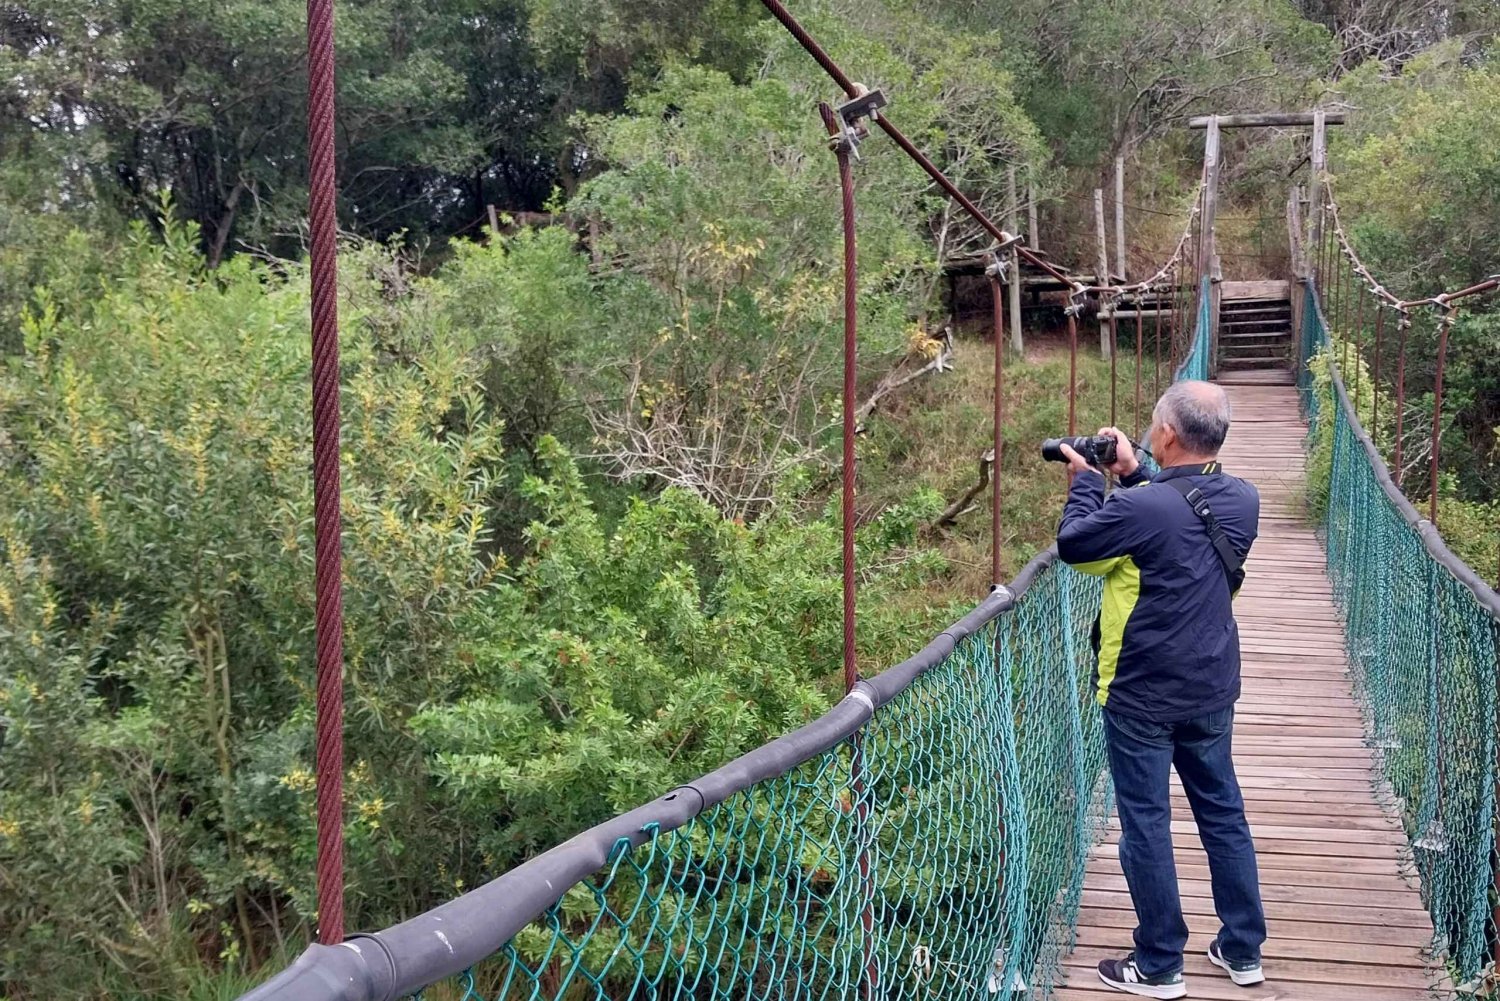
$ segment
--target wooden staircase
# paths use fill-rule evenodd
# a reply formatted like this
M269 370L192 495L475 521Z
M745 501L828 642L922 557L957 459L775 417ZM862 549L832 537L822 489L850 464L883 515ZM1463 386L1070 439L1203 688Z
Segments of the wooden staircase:
M1239 282L1225 281L1220 285L1218 371L1222 377L1233 378L1238 371L1291 370L1294 343L1290 285L1288 281L1255 281Z

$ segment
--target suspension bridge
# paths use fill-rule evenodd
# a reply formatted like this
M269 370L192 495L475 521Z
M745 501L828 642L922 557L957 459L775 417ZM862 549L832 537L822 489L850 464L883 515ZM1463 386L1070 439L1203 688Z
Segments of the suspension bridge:
M1099 585L1043 553L1008 579L1001 571L1004 483L994 477L994 591L909 660L874 674L861 672L854 656L854 376L857 300L854 151L880 129L995 240L984 258L994 308L995 469L1003 441L1005 279L1025 262L1065 294L1070 353L1077 360L1079 313L1093 303L1111 359L1135 351L1134 413L1139 417L1147 357L1170 378L1219 379L1236 412L1224 465L1260 488L1263 522L1237 606L1245 663L1235 754L1259 854L1269 927L1266 985L1237 988L1200 958L1216 929L1207 864L1180 790L1173 794L1178 871L1190 927L1189 996L1214 998L1402 1001L1491 989L1500 931L1495 803L1500 682L1500 596L1446 548L1436 528L1446 336L1464 299L1500 288L1500 278L1414 301L1395 297L1360 260L1341 225L1323 153L1327 115L1207 118L1204 175L1181 239L1165 264L1143 282L1113 284L1103 266L1086 282L991 221L893 124L883 94L855 85L778 0L762 1L848 96L822 108L844 203L845 362L844 451L845 697L822 717L636 809L590 829L460 897L377 933L344 933L340 822L337 317L333 309L332 0L312 0L310 11L318 598L318 943L246 997L262 1001L377 1001L414 996L431 999L824 998L1100 998L1094 962L1127 946L1135 917L1118 867L1099 712L1091 697L1089 631L1099 609ZM1276 280L1224 281L1213 241L1220 127L1312 125L1312 184L1287 204L1292 273ZM1439 333L1425 514L1402 491L1408 328L1428 315ZM1122 389L1111 377L1111 412Z

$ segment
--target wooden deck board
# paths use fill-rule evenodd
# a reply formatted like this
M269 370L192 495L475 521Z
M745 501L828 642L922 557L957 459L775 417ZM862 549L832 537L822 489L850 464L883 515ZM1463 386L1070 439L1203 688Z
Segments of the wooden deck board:
M1244 693L1236 711L1235 760L1256 841L1270 936L1264 949L1267 983L1257 988L1238 988L1202 957L1217 928L1206 861L1180 787L1174 779L1172 804L1179 879L1190 933L1186 966L1188 997L1248 1001L1407 1001L1452 995L1449 986L1426 962L1423 950L1432 932L1413 871L1402 860L1403 836L1399 822L1380 802L1360 715L1346 676L1342 631L1324 568L1324 552L1300 515L1303 435L1295 388L1259 382L1254 373L1236 373L1227 388L1237 418L1222 456L1227 470L1256 482L1262 498L1261 535L1251 555L1247 583L1235 605L1242 638ZM1127 952L1135 920L1116 856L1117 824L1113 819L1087 865L1077 946L1065 964L1066 984L1053 996L1059 1001L1099 1001L1119 995L1097 981L1095 963Z

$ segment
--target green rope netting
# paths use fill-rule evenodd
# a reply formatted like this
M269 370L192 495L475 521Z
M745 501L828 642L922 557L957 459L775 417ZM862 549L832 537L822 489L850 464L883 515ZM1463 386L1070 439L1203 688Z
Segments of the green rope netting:
M1174 375L1175 380L1196 380L1205 381L1210 378L1210 361L1211 347L1207 333L1210 329L1212 304L1210 279L1204 276L1198 287L1193 335L1187 352Z
M453 982L426 989L425 999L830 998L1044 997L1058 980L1059 963L1070 947L1087 856L1109 805L1099 714L1091 695L1092 653L1085 639L1099 607L1099 582L1055 564L1042 572L1013 609L962 641L951 654L885 705L856 736L778 778L758 783L674 831L657 833L635 850L622 843L599 878L579 884L493 958Z
M1469 589L1432 556L1419 533L1384 490L1348 408L1332 391L1329 353L1313 367L1325 375L1303 381L1304 397L1315 422L1332 421L1332 443L1325 525L1328 569L1345 623L1349 668L1388 797L1401 816L1435 933L1434 954L1444 957L1455 982L1469 982L1483 973L1500 930L1491 921L1496 868L1495 821L1497 699L1497 623ZM1330 340L1309 292L1304 325L1304 349L1315 353Z

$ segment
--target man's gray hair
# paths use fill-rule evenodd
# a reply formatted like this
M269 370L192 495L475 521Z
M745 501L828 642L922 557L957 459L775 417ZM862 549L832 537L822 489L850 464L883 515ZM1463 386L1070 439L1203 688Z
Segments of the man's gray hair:
M1183 381L1171 385L1162 395L1155 408L1154 417L1159 421L1172 427L1186 450L1195 455L1208 456L1216 455L1224 443L1231 421L1231 408L1227 397L1222 388L1211 383L1199 381Z

